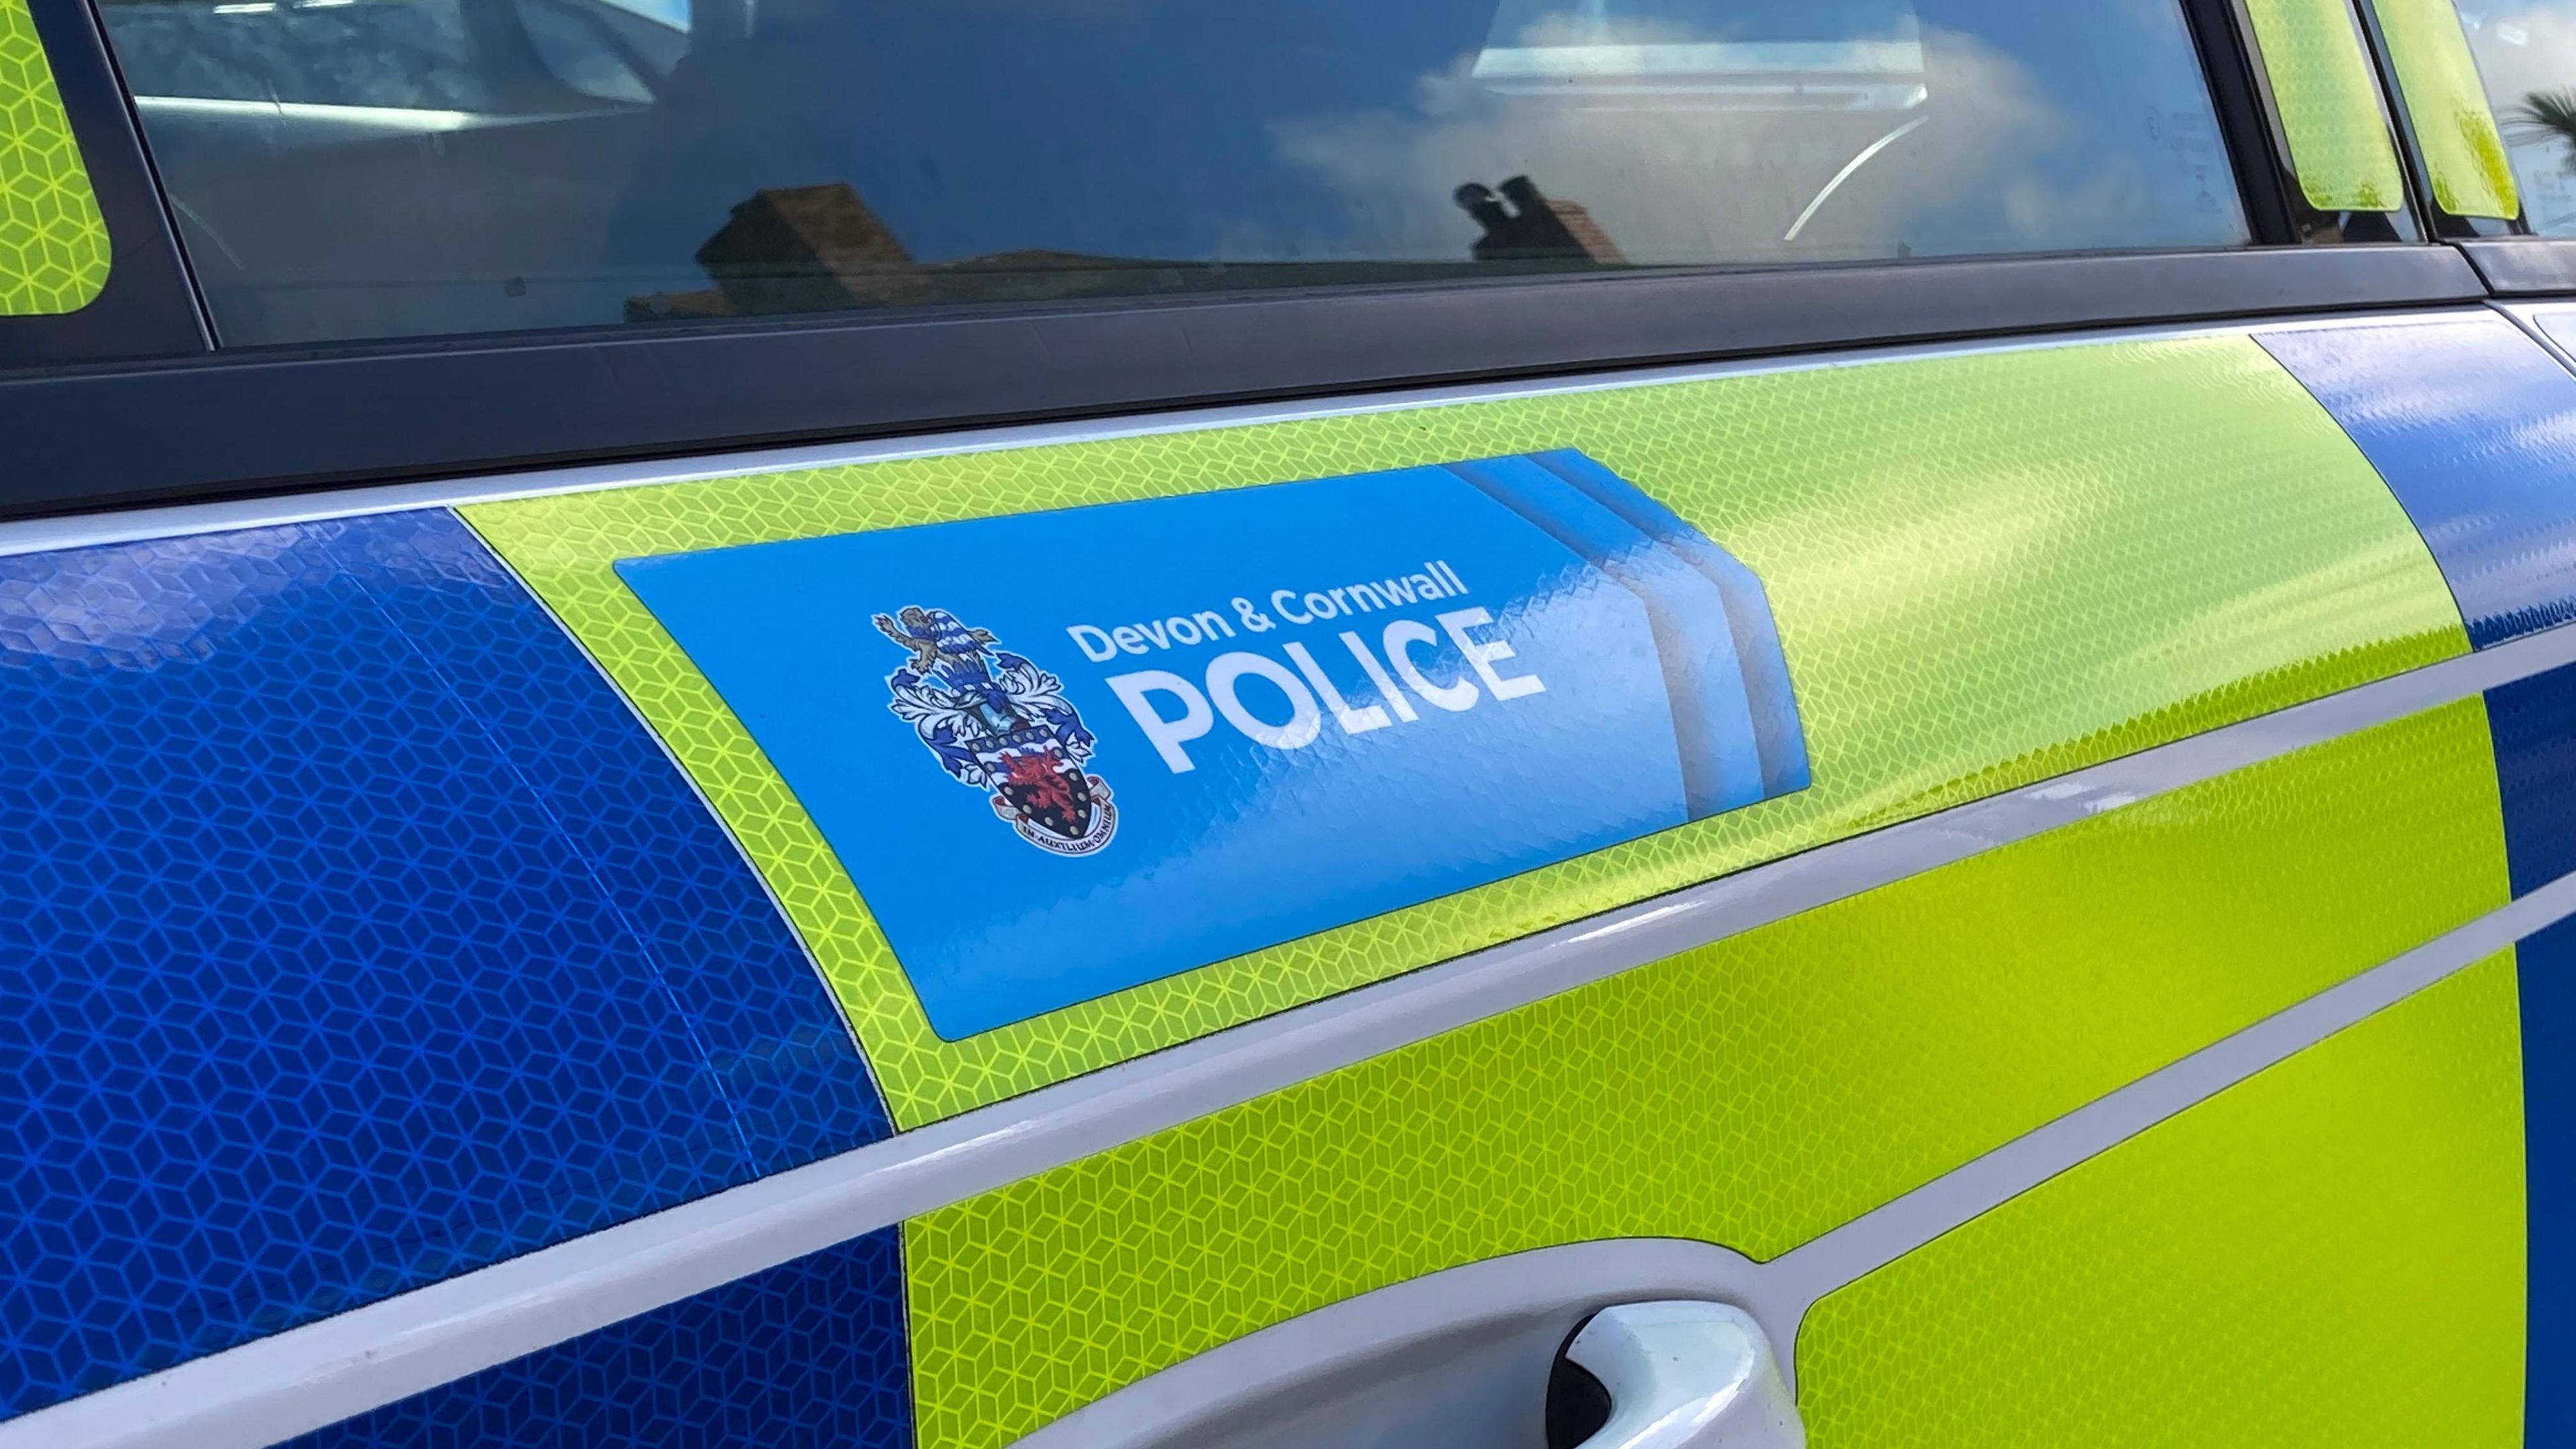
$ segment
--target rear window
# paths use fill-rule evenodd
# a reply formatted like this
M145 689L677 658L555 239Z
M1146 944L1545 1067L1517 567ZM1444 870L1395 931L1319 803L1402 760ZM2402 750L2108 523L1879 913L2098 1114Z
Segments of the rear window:
M2240 245L2248 234L2197 58L2175 0L1310 0L1267 6L1169 0L356 0L103 0L101 10L224 342L285 343L910 307L1025 306L1071 300L1659 267L1775 265L2020 252Z
M2459 14L2511 159L2528 223L2542 235L2576 236L2576 0L2549 0L2545 3L2493 7L2463 5Z

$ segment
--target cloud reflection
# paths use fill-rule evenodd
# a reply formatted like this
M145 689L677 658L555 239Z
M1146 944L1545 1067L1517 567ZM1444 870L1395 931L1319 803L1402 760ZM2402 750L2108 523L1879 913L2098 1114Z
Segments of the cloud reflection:
M1342 238L1242 239L1250 250L1305 256L1370 255L1432 260L1462 257L1479 233L1448 199L1458 185L1527 174L1552 196L1581 203L1631 261L1644 265L1823 260L2156 243L2179 225L2134 148L2095 146L2069 164L2088 120L2053 103L2020 62L1969 36L1936 28L1830 42L1730 44L1672 24L1611 24L1560 13L1418 80L1410 109L1290 118L1271 126L1282 159L1325 177L1344 197L1354 224Z

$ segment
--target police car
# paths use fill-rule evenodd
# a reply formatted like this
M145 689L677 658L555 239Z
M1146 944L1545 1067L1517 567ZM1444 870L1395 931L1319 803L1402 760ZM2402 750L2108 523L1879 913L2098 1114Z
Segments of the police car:
M2576 1437L2576 0L1320 0L1274 7L1154 0L0 0L0 1449L829 1445L842 1449L2557 1445Z

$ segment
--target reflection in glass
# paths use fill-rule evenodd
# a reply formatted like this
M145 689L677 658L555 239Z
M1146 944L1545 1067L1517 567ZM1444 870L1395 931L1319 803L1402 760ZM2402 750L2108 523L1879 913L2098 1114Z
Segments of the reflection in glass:
M2576 236L2576 0L2545 0L2493 8L2463 5L2459 14L2507 146L2530 226L2542 235Z
M1406 0L1316 0L1259 8L1184 0L957 0L931 7L848 0L102 0L108 25L224 339L260 343L734 317L1683 266L1803 264L1965 254L2243 244L2246 223L2176 0Z

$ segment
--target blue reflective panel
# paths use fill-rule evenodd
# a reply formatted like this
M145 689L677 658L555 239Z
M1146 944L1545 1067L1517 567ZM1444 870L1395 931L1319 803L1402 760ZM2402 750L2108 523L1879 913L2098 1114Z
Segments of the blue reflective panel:
M24 1411L885 1135L884 1120L830 1002L747 868L655 744L549 618L452 516L426 513L0 560L0 875L0 1414Z
M576 1449L909 1449L913 1439L899 1229L889 1227L292 1440L278 1449Z
M2576 1443L2576 1392L2571 1392L2564 1369L2576 1354L2576 922L2568 920L2524 940L2517 949L2526 1108L2526 1184L2529 1222L2527 1443L2536 1446ZM2576 667L2566 667L2487 692L2514 893L2522 896L2576 870Z
M2504 812L2513 889L2518 897L2576 871L2576 667L2568 667L2488 691L2487 704Z
M2389 484L2424 537L2458 601L2473 643L2481 647L2576 618L2576 378L2501 316L2426 324L2359 326L2262 334L2261 341L2340 421Z
M2576 1359L2576 920L2563 921L2521 942L2517 949L2526 1108L2525 1166L2528 1220L2526 1443L2535 1449L2576 1443L2576 1390L2566 1371Z
M625 561L618 571L709 678L820 827L891 943L937 1032L952 1039L1565 859L1805 786L1807 767L1787 671L1760 584L1722 549L1579 453L1548 454Z
M1766 797L1805 788L1810 782L1808 757L1785 659L1766 590L1751 569L1719 547L1667 507L1577 450L1554 450L1530 460L1565 479L1716 586L1731 637L1733 662L1740 671Z
M623 700L500 562L447 513L422 513L364 521L335 545L383 608L438 670L561 829L641 946L713 1064L760 1173L788 1167L886 1135L890 1129L842 1017L789 926L721 825Z

